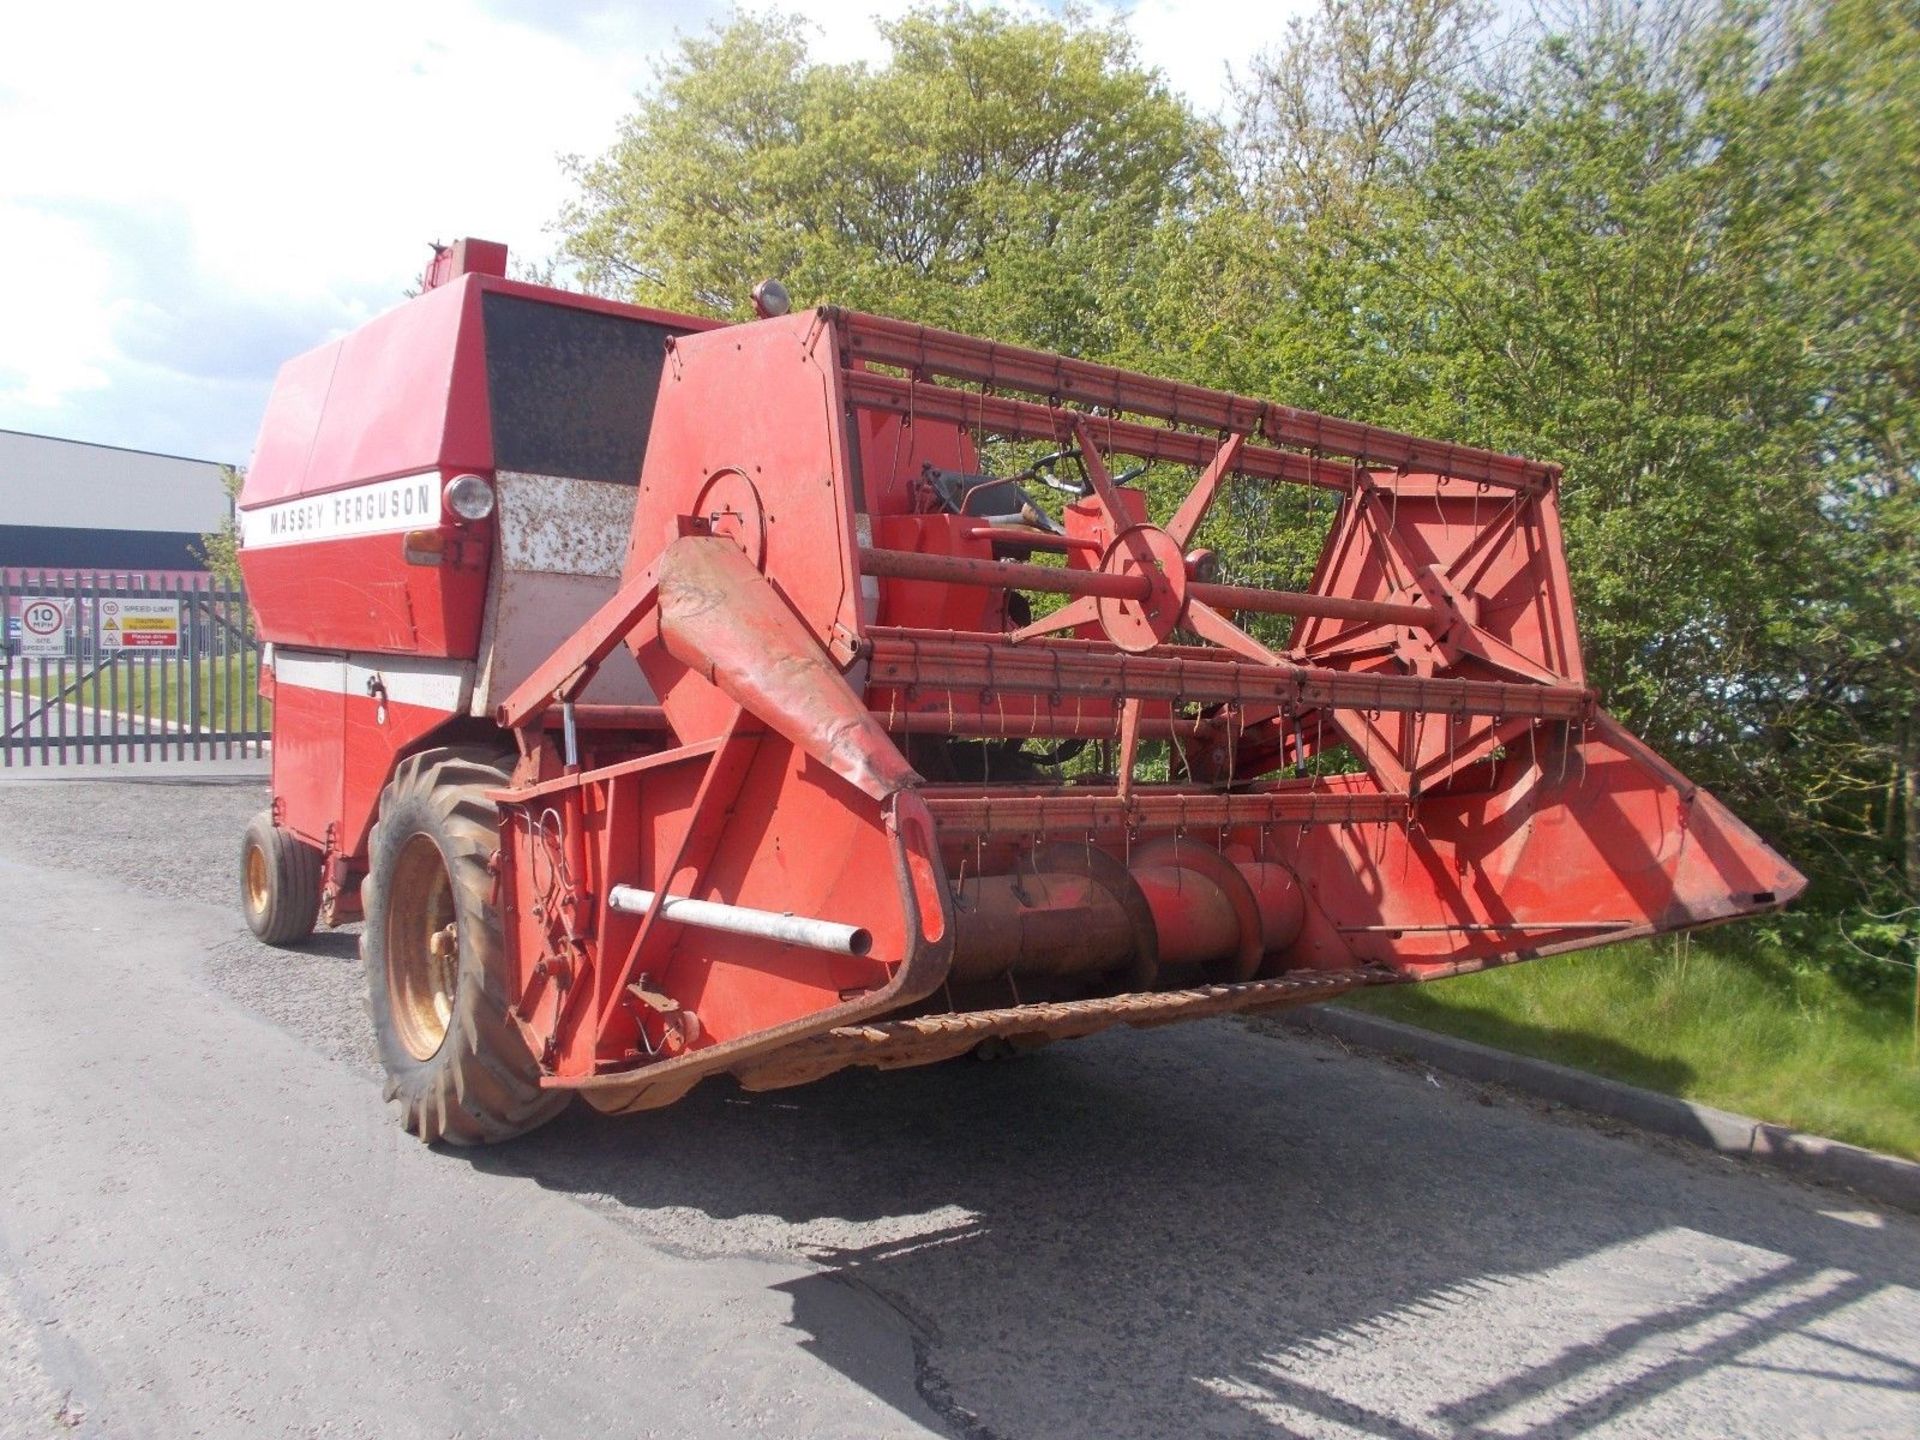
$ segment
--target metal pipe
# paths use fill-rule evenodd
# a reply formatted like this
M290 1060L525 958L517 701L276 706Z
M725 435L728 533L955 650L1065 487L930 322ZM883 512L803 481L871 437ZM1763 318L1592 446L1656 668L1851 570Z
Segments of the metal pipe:
M1446 628L1448 618L1430 607L1203 582L1189 586L1191 597L1222 611L1244 610L1258 613L1312 616L1405 626L1433 631Z
M951 714L943 711L890 713L883 718L887 729L892 734L927 734L986 739L1107 739L1116 736L1119 718L1115 714L1075 716L1036 713L986 714L962 711ZM1209 721L1143 717L1140 723L1141 739L1197 738L1206 731Z
M1145 576L1070 569L933 553L913 552L863 547L859 553L863 572L874 576L1031 590L1079 596L1090 595L1120 599L1144 599L1151 587Z
M1583 687L1368 672L1348 672L1310 666L1275 667L1236 662L1223 651L1221 660L1207 661L1151 653L1133 656L1043 639L1020 645L971 639L898 638L899 631L871 636L869 684L937 689L1096 695L1107 701L1121 697L1239 705L1267 702L1304 707L1489 715L1504 718L1564 719L1583 723L1593 715L1594 697Z
M970 642L1004 646L1007 642L1006 632L946 630L921 627L872 625L865 628L867 636L876 641L931 641L946 645L958 642ZM1093 655L1112 657L1112 642L1054 635L1021 643L1018 649L1025 654L1056 652L1076 656ZM1156 658L1179 659L1218 663L1225 658L1220 647L1201 645L1179 645L1169 642L1156 647L1153 653Z
M1223 434L1238 432L1308 448L1316 454L1347 454L1369 465L1430 471L1471 480L1526 487L1556 478L1559 467L1517 456L1419 436L1091 362L975 338L916 323L843 310L836 313L853 355L866 363L896 366L916 376L936 375L968 385L1014 389L1049 398L1050 426L1042 427L1035 438L1059 434L1061 402L1108 407L1113 413L1146 415ZM969 392L958 397L962 405L985 397ZM933 386L915 385L916 399ZM1198 438L1217 445L1213 434Z
M987 560L970 557L863 547L859 554L864 573L880 577L974 585L1137 601L1146 599L1152 587L1146 576ZM1447 626L1450 618L1429 607L1208 583L1195 583L1189 586L1190 597L1220 609L1325 617L1438 630Z
M1330 825L1406 824L1410 802L1405 794L1301 789L1283 792L1213 793L1195 789L1172 793L1144 793L1138 787L1131 797L1066 786L1046 795L968 794L946 795L936 786L927 795L928 807L943 832L968 845L979 839L1025 836L1124 837L1134 831L1231 826L1264 826L1295 822Z
M1063 552L1080 551L1098 554L1102 548L1096 541L1027 528L1017 528L1012 525L982 524L962 533L966 539Z
M1039 402L921 383L868 370L842 371L847 401L852 405L925 421L940 421L1017 438L1059 440L1063 412ZM1206 465L1219 450L1220 436L1103 417L1098 420L1098 435L1109 452L1197 467ZM1355 468L1352 463L1248 444L1243 447L1236 471L1249 476L1311 484L1347 493L1355 486Z
M687 897L667 896L661 904L660 915L677 923L776 941L833 953L862 956L871 952L871 932L861 927ZM655 892L625 885L615 885L608 893L609 908L629 914L646 914L654 904Z
M655 705L624 705L589 703L576 703L572 706L575 727L582 730L605 729L628 729L665 730L670 728L663 706ZM563 717L549 710L540 718L548 729L559 727L563 722Z

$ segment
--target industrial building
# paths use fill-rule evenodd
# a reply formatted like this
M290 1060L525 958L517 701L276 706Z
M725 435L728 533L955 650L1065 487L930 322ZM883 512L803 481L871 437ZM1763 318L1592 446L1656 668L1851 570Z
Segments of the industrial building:
M218 463L0 429L0 571L39 570L154 573L204 570L200 537L219 528L233 513Z

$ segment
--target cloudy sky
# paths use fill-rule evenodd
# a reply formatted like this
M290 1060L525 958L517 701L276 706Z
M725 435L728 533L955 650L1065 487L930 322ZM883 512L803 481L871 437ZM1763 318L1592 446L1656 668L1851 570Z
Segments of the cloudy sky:
M430 240L469 234L508 241L517 255L537 259L552 251L551 223L568 192L558 157L603 151L661 52L733 11L730 2L637 0L333 0L324 7L196 0L76 0L69 4L13 6L0 30L0 427L224 461L245 462L271 378L280 363L393 305L421 269ZM1277 38L1299 0L1255 6L1206 0L1096 1L1094 14L1128 13L1143 55L1205 112L1222 105L1228 63ZM812 50L820 59L883 59L872 17L906 10L906 0L788 0L818 27Z

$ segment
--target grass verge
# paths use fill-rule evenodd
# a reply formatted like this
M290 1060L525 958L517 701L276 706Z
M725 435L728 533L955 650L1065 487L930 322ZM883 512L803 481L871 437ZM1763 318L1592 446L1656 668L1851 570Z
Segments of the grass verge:
M270 728L271 704L257 695L258 669L251 657L235 656L199 659L191 667L197 674L169 659L129 659L89 677L63 698L66 704L134 717L147 717L173 725L184 725L191 698L202 732ZM61 691L57 673L50 664L43 680L36 662L16 660L10 684L16 696L36 697ZM59 715L45 716L48 734L59 734ZM41 732L41 719L36 718L26 732L37 738ZM78 666L69 661L68 683L78 674ZM21 719L20 700L15 700L14 720Z
M1920 1159L1920 1068L1914 1064L1911 992L1859 993L1825 972L1790 968L1730 935L1711 944L1669 940L1640 942L1545 959L1427 985L1379 991L1341 1002L1374 1014L1908 1158Z

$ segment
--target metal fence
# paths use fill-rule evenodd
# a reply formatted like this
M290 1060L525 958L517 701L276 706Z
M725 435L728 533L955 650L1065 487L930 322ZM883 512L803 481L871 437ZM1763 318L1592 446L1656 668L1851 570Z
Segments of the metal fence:
M193 572L148 573L11 570L0 572L0 613L5 619L4 657L0 659L0 766L18 767L257 756L265 752L270 713L259 691L260 655L245 594L210 575Z

